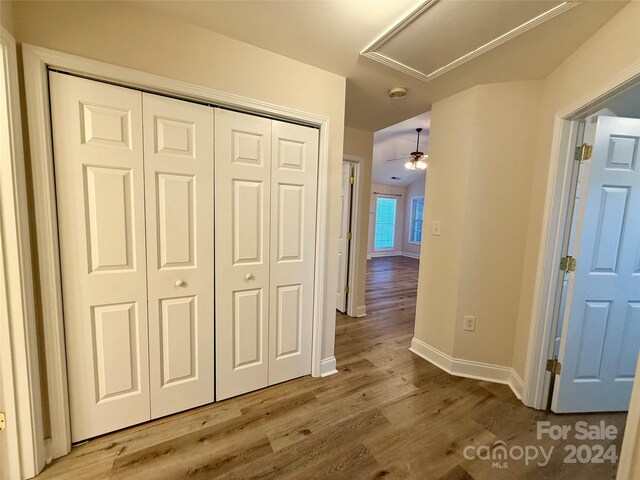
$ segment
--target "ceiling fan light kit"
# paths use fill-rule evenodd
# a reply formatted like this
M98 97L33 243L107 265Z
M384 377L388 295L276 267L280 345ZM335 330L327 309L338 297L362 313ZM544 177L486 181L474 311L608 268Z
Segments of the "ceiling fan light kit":
M413 170L425 170L427 167L426 159L428 156L423 152L419 151L419 142L420 134L423 128L416 128L417 135L416 150L410 154L412 158L404 164L406 169Z

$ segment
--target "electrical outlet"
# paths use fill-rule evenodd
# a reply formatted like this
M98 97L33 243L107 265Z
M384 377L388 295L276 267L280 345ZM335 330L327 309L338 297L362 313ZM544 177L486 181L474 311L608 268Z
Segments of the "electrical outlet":
M433 221L432 226L432 232L431 230L432 235L436 236L440 236L442 227L441 226L441 221L437 220L439 221Z
M464 322L463 327L464 331L475 331L476 325L476 317L474 316L464 316Z

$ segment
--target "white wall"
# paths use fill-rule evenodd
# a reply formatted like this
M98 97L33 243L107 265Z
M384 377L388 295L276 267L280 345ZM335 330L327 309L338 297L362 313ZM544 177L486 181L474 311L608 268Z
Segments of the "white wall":
M423 236L416 310L415 339L455 358L503 366L511 366L518 308L522 262L529 219L523 213L528 209L535 151L536 129L541 82L532 81L477 86L433 105L430 138L430 153L425 202L425 225L437 220L442 222L441 236L432 236L429 231ZM476 332L462 330L463 315L477 316Z
M339 198L343 145L345 90L345 78L175 19L166 15L139 8L128 2L16 2L12 4L12 29L18 43L29 43L191 83L281 106L329 117L329 161L327 255L324 292L335 292L337 277L337 259L329 253L337 249L339 223ZM323 358L333 357L335 334L335 295L325 295L325 328L322 349Z

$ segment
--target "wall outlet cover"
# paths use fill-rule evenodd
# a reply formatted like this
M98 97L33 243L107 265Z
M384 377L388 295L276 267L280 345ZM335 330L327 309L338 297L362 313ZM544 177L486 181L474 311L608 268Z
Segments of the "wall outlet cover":
M476 317L474 316L464 316L464 318L463 327L464 331L475 331L476 323Z

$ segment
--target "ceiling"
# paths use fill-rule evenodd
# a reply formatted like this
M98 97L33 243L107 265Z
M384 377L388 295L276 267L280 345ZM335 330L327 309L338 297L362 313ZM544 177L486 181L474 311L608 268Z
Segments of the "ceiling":
M606 101L602 106L608 108L621 117L636 118L640 118L640 81Z
M626 2L586 1L428 82L410 76L363 56L359 53L399 20L415 9L417 4L414 0L230 1L153 1L136 1L139 7L159 11L187 22L343 76L347 77L346 124L351 127L375 131L429 110L431 103L477 84L544 78L572 52L623 7ZM541 0L537 2L514 0L501 2L457 0L439 0L438 4L428 10L420 20L384 47L390 52L426 70L473 46L478 47L489 38L541 9L541 3L552 7L559 2ZM398 101L390 100L386 93L392 86L403 85L410 91L405 99ZM491 8L479 9L480 4L490 4Z
M428 154L429 143L430 113L427 112L378 131L374 133L373 161L372 170L372 183L378 183L391 185L406 186L412 183L425 174L425 171L411 171L403 167L409 157L409 153L415 151L417 138L416 127L424 128L420 135L419 151ZM388 161L402 156L402 160ZM391 180L393 176L401 178L398 180Z

